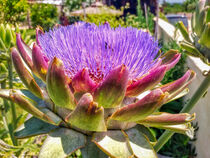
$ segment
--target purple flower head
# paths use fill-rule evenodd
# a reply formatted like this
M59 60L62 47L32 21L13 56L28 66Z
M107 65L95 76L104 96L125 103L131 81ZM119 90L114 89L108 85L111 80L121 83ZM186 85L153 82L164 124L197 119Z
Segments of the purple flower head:
M192 129L188 123L194 119L194 115L184 114L177 114L157 113L156 111L164 104L185 94L186 89L196 75L192 70L188 70L182 77L175 81L162 85L158 85L163 78L166 72L176 65L182 55L175 50L171 50L160 56L158 56L159 47L157 42L148 33L132 28L125 28L119 27L115 29L110 28L109 24L97 26L93 24L79 22L77 24L65 27L60 27L45 33L38 27L36 30L36 42L31 50L22 39L20 34L16 35L17 48L12 48L11 56L14 66L20 78L29 91L40 98L35 107L31 102L31 99L27 98L22 91L14 90L0 90L0 97L14 102L33 115L37 121L38 118L40 126L37 130L45 128L45 124L41 123L40 120L53 124L56 129L51 128L46 131L52 133L59 129L63 132L57 131L62 138L64 137L70 139L78 135L77 140L81 141L82 136L84 144L79 144L77 148L84 147L86 143L93 143L107 153L111 153L108 157L121 157L125 155L129 157L133 155L137 157L141 157L142 153L137 154L133 152L132 146L126 149L129 153L120 155L115 152L113 154L104 147L104 138L106 142L108 138L116 140L120 137L120 140L126 140L122 142L130 145L131 139L134 140L133 133L138 124L172 130L192 136ZM15 133L22 138L29 136L23 131L27 131L28 127ZM176 129L177 125L183 126L183 129ZM37 80L33 77L34 75L43 81ZM90 141L83 134L87 135L91 138ZM126 148L122 148L118 148L120 152ZM61 152L62 148L57 151L55 147L56 152ZM70 154L65 152L64 157ZM40 157L46 157L46 151L45 154ZM48 151L47 156L52 157L49 153ZM114 145L120 144L115 141ZM34 133L28 132L30 136ZM53 139L50 134L49 139ZM135 130L139 133L139 129ZM132 135L130 138L129 133Z
M39 34L40 45L43 51L48 58L52 60L55 56L63 61L66 71L71 79L75 76L75 74L84 68L88 68L89 73L91 77L94 81L100 81L104 79L109 73L112 69L116 67L121 65L125 65L129 71L129 81L140 77L147 72L153 67L157 60L155 58L158 54L159 49L158 42L148 33L138 29L130 27L126 28L120 27L116 28L112 28L107 24L98 26L91 24L81 22L74 25L63 27L56 28L44 34Z

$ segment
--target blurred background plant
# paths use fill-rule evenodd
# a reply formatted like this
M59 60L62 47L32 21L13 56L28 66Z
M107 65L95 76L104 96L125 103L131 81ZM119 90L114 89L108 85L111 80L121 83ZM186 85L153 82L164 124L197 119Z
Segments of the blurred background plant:
M186 0L183 4L185 8L186 13L187 12L191 12L196 9L196 6L199 0Z
M183 4L177 3L163 3L163 9L165 14L175 13L186 12L192 12L194 9L195 11L196 5L199 0L185 0Z
M126 18L125 19L126 26L130 26L143 29L148 29L152 34L154 31L154 19L153 21L154 15L150 12L148 11L147 15L148 14L147 18L148 16L148 19L146 19L146 18L143 14L143 12L140 7L138 10L138 12L137 16L132 14L127 14Z
M181 4L175 3L176 4L164 3L163 6L164 14L175 13L184 12L185 11L185 7Z
M14 131L25 119L28 114L19 108L17 108L14 104L14 103L6 101L7 100L0 99L0 127L4 127L0 129L0 157L11 157L15 155L20 155L23 150L25 151L29 150L29 146L33 146L32 139L21 141L17 141L14 136ZM12 28L12 25L6 24L0 24L0 84L1 88L23 88L22 84L19 79L13 68L10 56L10 48L16 45L16 36L15 32L20 33L22 34L22 38L25 39L28 44L32 43L32 40L30 36L26 33L26 29L20 30L19 29L18 25ZM33 151L32 148L30 148L31 151ZM19 145L18 147L16 146Z
M87 17L86 18L82 17L84 16L80 17L81 22L82 21L84 21L90 23L95 23L96 25L103 24L106 22L107 22L111 25L109 26L116 28L114 27L122 26L126 26L126 25L123 18L122 18L118 16L111 16L108 14L101 14L100 16L92 14L93 15L87 15Z
M29 5L28 6L27 0L1 0L0 3L0 23L6 23L13 24L13 25L17 23L22 22L27 19L26 18L26 17Z
M180 46L184 49L185 49L185 53L191 56L200 58L203 62L209 65L210 65L210 39L210 2L208 1L207 0L205 4L204 2L206 1L202 1L196 6L196 10L193 14L191 20L191 27L192 33L189 32L182 22L179 22L177 26L181 33L184 38L184 40L180 42Z
M53 27L57 22L58 24L58 12L56 6L49 4L32 4L31 7L31 19L32 25L34 28L38 26L40 26L46 31Z
M87 2L87 0L66 0L65 4L65 8L66 6L70 12L74 10L80 9L82 5L83 2Z

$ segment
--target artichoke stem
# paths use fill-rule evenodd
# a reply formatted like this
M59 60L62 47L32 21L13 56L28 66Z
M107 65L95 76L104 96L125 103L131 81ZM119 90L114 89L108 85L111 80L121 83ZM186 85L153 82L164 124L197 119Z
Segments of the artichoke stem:
M210 85L210 74L208 74L203 81L200 86L196 91L189 102L186 104L180 112L181 113L186 113L190 112L190 110L194 107L201 97L203 97L203 96L208 89L208 88ZM166 144L169 139L173 136L174 132L169 131L165 131L160 137L157 142L155 146L154 147L155 151L157 152Z

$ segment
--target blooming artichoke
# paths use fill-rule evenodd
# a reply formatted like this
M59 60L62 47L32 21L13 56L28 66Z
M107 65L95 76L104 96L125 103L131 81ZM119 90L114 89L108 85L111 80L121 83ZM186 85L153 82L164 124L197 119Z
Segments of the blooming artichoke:
M181 40L180 45L184 50L185 48L186 54L187 54L191 56L198 57L205 63L208 65L210 65L210 18L210 1L208 0L200 0L196 7L196 9L192 16L191 21L191 25L192 31L191 35L187 30L182 22L179 22L178 25L177 25L180 31L184 38L184 41L182 41Z
M196 75L192 70L188 70L181 78L173 82L163 85L159 84L166 72L177 64L180 58L181 54L174 50L169 51L163 55L159 53L159 48L158 44L149 33L131 27L125 28L120 27L113 29L107 24L98 26L91 24L81 22L74 25L63 27L59 27L44 33L40 28L36 28L36 41L32 49L24 43L20 34L17 34L17 48L12 48L11 53L14 66L20 78L28 90L16 90L0 89L0 97L11 100L31 114L30 118L20 127L16 130L15 135L18 139L48 133L48 136L41 149L39 158L66 157L76 150L80 149L84 158L101 158L106 157L121 158L136 157L147 158L156 157L152 144L154 145L155 139L148 127L154 127L172 130L192 137L193 130L189 123L194 119L194 114L191 115L186 113L178 114L162 113L157 111L163 104L180 97L186 94L188 85Z

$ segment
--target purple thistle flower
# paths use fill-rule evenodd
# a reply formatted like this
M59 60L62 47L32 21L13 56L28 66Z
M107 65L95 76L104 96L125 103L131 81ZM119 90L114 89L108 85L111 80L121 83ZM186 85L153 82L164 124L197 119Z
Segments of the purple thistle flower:
M73 78L76 73L84 68L88 68L89 73L92 79L96 81L100 81L104 79L109 73L112 69L123 64L128 68L129 72L129 79L132 80L140 77L147 72L154 66L157 61L155 58L158 54L159 49L158 42L148 33L138 29L130 27L127 28L119 27L115 29L110 27L108 24L104 25L97 26L93 24L79 23L80 24L56 28L44 34L39 34L40 45L43 51L48 58L52 60L55 56L63 61L65 67L68 74L70 78Z
M27 97L21 90L0 89L0 97L14 102L34 116L29 119L14 133L17 138L29 137L41 133L50 133L40 151L39 157L44 158L59 155L58 157L66 157L79 148L86 157L106 157L104 153L111 157L130 157L134 156L139 157L157 157L153 150L151 144L147 143L150 151L144 149L147 140L144 136L145 132L141 135L141 129L144 125L158 128L167 129L193 136L193 130L190 125L190 121L194 119L196 115L184 114L180 114L158 113L156 112L163 104L180 97L187 92L187 87L195 77L195 73L189 69L180 79L164 85L158 85L163 78L166 72L176 65L182 55L173 49L160 56L158 54L159 49L158 44L148 33L130 27L126 28L119 27L113 30L108 24L98 26L81 22L74 25L64 27L60 27L45 33L39 28L36 29L36 41L32 49L26 45L18 33L16 37L18 52L16 48L12 48L11 55L15 69L24 84L30 92L37 96L36 101ZM40 85L34 77L34 75L43 81ZM52 129L49 123L53 124Z

